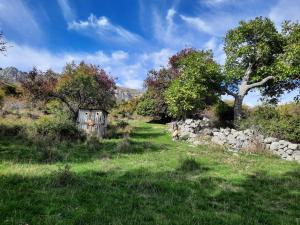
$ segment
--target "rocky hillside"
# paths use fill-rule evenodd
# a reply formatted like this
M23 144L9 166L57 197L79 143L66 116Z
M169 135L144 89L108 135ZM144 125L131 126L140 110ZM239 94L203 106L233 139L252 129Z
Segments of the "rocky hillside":
M141 90L133 89L129 88L121 87L118 86L116 91L116 95L117 101L127 101L139 96L143 93L142 92Z
M8 83L17 83L25 73L25 72L20 71L16 68L14 67L8 67L6 68L0 68L0 80L5 82Z

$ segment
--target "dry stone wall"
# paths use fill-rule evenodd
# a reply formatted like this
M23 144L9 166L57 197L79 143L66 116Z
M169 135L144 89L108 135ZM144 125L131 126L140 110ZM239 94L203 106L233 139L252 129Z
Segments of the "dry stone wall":
M277 138L269 137L265 137L256 131L248 129L247 130L239 131L234 129L226 128L222 128L218 129L213 127L209 119L204 118L202 119L187 119L183 121L178 121L170 123L170 131L172 132L172 136L174 140L186 140L196 145L203 144L207 144L212 143L224 146L230 151L238 152L242 150L249 150L254 148L258 148L268 150L274 154L279 156L283 159L288 160L295 160L300 162L300 144L293 143L283 140L278 140Z

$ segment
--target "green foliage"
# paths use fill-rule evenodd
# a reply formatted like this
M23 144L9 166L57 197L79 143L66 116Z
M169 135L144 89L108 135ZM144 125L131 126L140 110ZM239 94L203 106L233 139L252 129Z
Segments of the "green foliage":
M53 185L56 187L66 187L71 185L75 183L73 182L76 181L76 178L73 172L70 171L71 167L68 165L63 166L65 167L59 167L57 171L53 172L52 175L54 176Z
M228 88L237 94L238 87L245 75L247 69L251 68L249 76L246 80L248 85L261 81L269 76L273 76L273 80L253 87L264 86L260 90L265 97L277 98L287 90L294 90L300 87L300 62L299 58L300 48L300 26L298 23L284 22L282 26L282 31L280 32L276 29L275 24L268 18L258 17L247 22L241 21L238 27L230 30L227 34L225 40L225 45L224 49L226 54L225 75L225 81Z
M21 91L19 86L15 84L7 83L1 85L3 90L5 93L5 95L10 96L15 96L17 97L21 95L22 93L22 91Z
M13 137L22 136L26 136L26 133L29 126L30 128L30 124L26 121L19 119L17 120L13 119L0 119L0 137Z
M139 113L141 115L150 116L164 120L168 118L168 106L165 99L165 91L169 86L172 80L173 80L178 76L178 72L170 64L171 68L162 68L158 71L152 70L148 72L147 77L144 82L144 84L147 90L142 99L143 103L141 103Z
M112 111L111 114L116 117L123 117L121 118L129 117L133 116L133 115L136 111L137 106L139 102L139 98L134 98L128 101L122 102L115 106Z
M223 101L219 101L214 107L214 111L216 116L217 116L219 124L219 126L226 127L231 127L233 126L234 114L234 107L232 102L231 104Z
M117 127L124 128L128 126L129 124L129 123L123 120L120 120L116 122Z
M115 105L115 97L114 92L116 87L114 79L109 76L104 70L94 65L85 64L83 61L78 66L75 63L67 64L61 76L59 76L50 70L43 72L33 69L22 81L22 86L26 93L30 96L33 101L40 101L47 102L54 99L60 101L69 111L74 121L77 119L78 109L83 108L109 110Z
M300 142L300 105L295 103L293 104L288 104L275 107L273 106L261 106L257 107L251 111L247 119L241 121L239 126L243 129L255 126L254 127L258 129L266 135L275 137L293 142L298 143Z
M114 106L115 102L115 98L114 94L115 84L114 80L107 75L105 71L94 65L88 65L83 62L78 65L74 64L67 64L63 73L56 86L56 90L59 96L60 96L66 101L70 104L76 113L79 108L100 109L108 111Z
M137 106L137 107L136 111L138 115L147 116L153 116L157 114L156 109L156 103L154 99L150 97L152 96L148 94L150 93L145 93L140 100Z
M180 166L180 170L188 172L190 171L194 171L199 169L200 167L198 162L193 158L188 158L184 160L183 160Z
M0 88L0 110L3 106L5 95L5 91L4 90Z
M73 141L80 140L84 139L84 135L82 131L78 130L78 129L75 123L66 117L63 116L59 117L52 115L45 115L47 116L43 116L34 122L33 129L30 133L30 136L34 139L45 139L55 141L55 140L60 141Z
M177 118L180 117L185 117L214 103L219 97L221 92L220 88L221 80L221 71L219 65L213 61L213 57L211 52L199 51L193 51L179 60L177 63L178 69L181 71L179 76L171 82L171 84L165 92L165 96L168 107L169 114L173 117Z
M46 111L48 114L52 114L57 116L61 116L63 114L68 115L69 113L64 105L61 101L54 99L47 102L46 107Z

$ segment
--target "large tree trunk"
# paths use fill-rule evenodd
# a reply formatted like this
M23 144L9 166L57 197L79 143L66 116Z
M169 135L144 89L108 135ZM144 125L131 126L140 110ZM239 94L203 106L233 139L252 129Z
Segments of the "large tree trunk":
M235 97L234 106L234 121L235 123L240 121L241 120L243 115L243 111L242 107L244 96L242 95L238 95Z

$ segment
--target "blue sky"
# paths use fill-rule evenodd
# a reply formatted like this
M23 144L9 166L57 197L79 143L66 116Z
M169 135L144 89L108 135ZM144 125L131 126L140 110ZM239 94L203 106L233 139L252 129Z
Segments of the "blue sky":
M275 22L278 27L283 20L300 20L300 0L148 0L0 0L0 27L11 46L8 50L6 56L0 56L0 67L14 66L26 72L35 66L43 70L51 68L57 72L61 71L66 62L84 60L91 63L99 65L114 76L118 78L117 83L123 86L135 88L142 88L143 81L149 69L158 68L166 64L168 57L184 47L192 47L200 49L212 49L218 62L223 64L225 57L223 51L223 38L227 30L237 25L240 20L248 20L257 16L268 16ZM259 96L255 91L247 97L246 102L251 105L256 104ZM288 94L281 100L285 101L290 100L293 94Z

